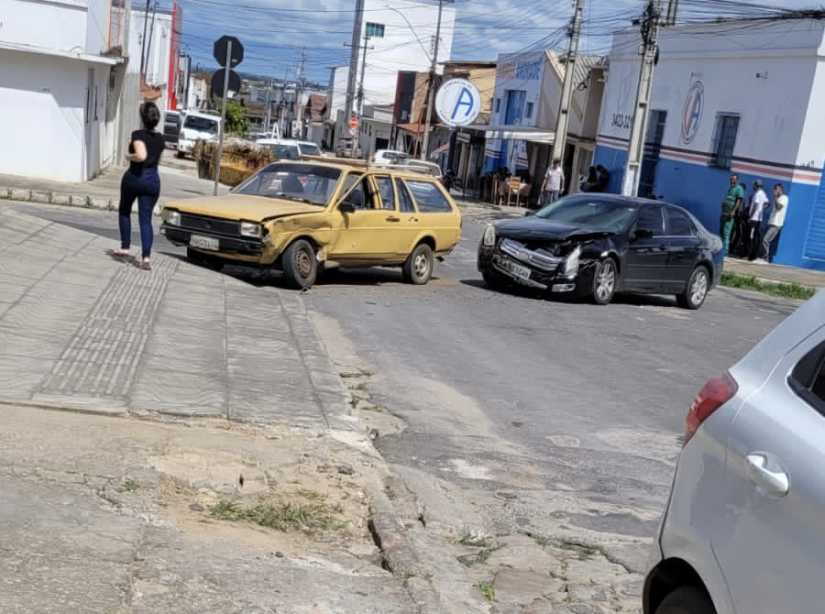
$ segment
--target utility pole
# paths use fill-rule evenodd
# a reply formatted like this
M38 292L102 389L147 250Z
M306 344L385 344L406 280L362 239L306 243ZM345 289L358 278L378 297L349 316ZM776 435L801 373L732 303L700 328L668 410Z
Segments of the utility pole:
M661 0L648 0L648 4L641 22L641 36L642 40L641 53L642 57L635 108L632 122L627 163L625 170L622 190L622 194L628 196L637 196L645 145L654 70L658 54L658 31L660 26L661 8Z
M273 80L271 77L269 84L266 95L266 104L265 127L265 131L271 135L271 97L273 86Z
M298 132L299 132L298 139L304 139L304 108L301 101L304 87L304 79L303 75L306 55L303 47L300 54L300 62L296 74L296 94L295 115L299 127Z
M565 73L557 118L553 148L551 159L551 165L556 159L563 162L569 127L569 111L572 99L575 71L582 23L584 0L576 0L570 31L570 41L565 64Z
M348 131L353 111L353 104L356 92L356 82L359 58L358 53L360 45L363 24L364 4L364 0L356 0L356 5L351 44L351 53L345 107L345 115L346 129ZM353 133L353 152L355 147L355 136Z
M149 36L145 51L146 55L145 62L146 68L148 69L149 60L151 53L151 46L153 37L153 33L155 28L156 15L158 7L158 2L155 0L152 15L152 20L149 32ZM144 75L145 78L145 72Z
M364 90L364 84L366 69L366 61L367 51L369 48L369 42L370 38L368 34L365 34L363 48L363 56L361 64L361 70L360 79L357 97L358 105L357 103L359 116L363 116Z
M440 35L444 0L439 0L438 14L435 40L429 79L425 127L423 139L423 144L421 148L420 157L423 160L427 160L429 151L430 131L432 120L435 91L435 81L440 39Z
M146 0L146 3L144 11L144 21L143 34L141 42L142 45L141 54L140 75L142 79L144 77L146 45L149 12L150 8L150 0ZM128 54L128 48L127 51Z
M668 5L667 14L663 25L672 26L676 24L678 14L679 0L669 0Z

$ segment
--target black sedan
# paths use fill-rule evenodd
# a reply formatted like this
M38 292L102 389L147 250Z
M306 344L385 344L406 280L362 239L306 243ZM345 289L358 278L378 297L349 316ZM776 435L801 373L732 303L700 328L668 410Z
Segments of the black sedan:
M721 240L704 228L696 218L682 208L658 201L602 194L581 194L560 199L528 217L487 225L479 247L478 267L489 287L496 288L513 283L557 294L575 294L589 297L598 304L609 304L616 292L631 292L676 295L680 306L697 310L704 302L708 292L718 281L722 271L723 253Z

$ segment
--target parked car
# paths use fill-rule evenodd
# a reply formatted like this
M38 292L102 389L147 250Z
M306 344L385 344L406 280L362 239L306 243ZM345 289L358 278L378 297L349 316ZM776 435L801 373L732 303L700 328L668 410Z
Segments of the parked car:
M322 154L319 146L314 142L284 139L274 139L267 138L256 140L256 145L269 147L277 160L297 160L304 156L321 156Z
M563 198L545 207L532 216L487 225L478 250L478 268L489 288L497 288L513 283L552 293L587 296L598 304L608 304L619 291L676 295L680 305L689 309L698 309L721 276L723 257L721 240L704 228L698 220L682 208L658 201L602 194L583 194Z
M376 165L393 165L402 164L411 158L407 152L385 149L375 151L372 162Z
M225 196L194 199L171 203L164 208L162 230L172 243L187 246L187 257L193 262L216 268L228 263L282 270L289 285L302 290L313 286L320 267L401 266L405 280L414 284L426 284L432 275L435 257L447 255L460 240L461 217L457 206L437 180L420 174L390 170L372 170L344 163L278 162L265 167Z
M657 542L655 562L646 579L643 595L644 614L808 614L822 611L821 583L825 548L825 479L821 470L825 465L825 292L821 291L782 323L726 373L707 382L688 410L684 443Z
M198 140L212 141L217 140L222 117L206 113L191 111L186 111L183 117L183 122L178 141L178 157L183 157L186 155L191 155L193 149Z
M180 112L172 110L167 110L164 114L164 124L163 129L164 141L167 146L176 146L178 142L181 125L181 116Z

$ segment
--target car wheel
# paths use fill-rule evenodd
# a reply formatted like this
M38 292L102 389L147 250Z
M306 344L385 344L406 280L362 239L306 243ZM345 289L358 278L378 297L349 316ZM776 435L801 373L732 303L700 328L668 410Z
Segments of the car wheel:
M680 306L687 309L694 310L699 309L705 301L710 285L709 274L707 268L703 266L698 266L692 273L686 285L685 291L676 297Z
M611 258L607 258L598 263L594 271L592 293L592 300L599 305L606 305L611 302L615 294L618 278L618 271L615 261Z
M493 289L499 289L504 285L504 281L501 276L492 271L486 270L482 272L482 276L485 284L488 288Z
M694 587L681 587L667 595L655 611L655 614L717 614L714 606L705 592Z
M420 243L413 251L408 258L403 266L403 275L406 282L418 285L424 285L429 281L432 275L434 259L431 247L424 243Z
M221 271L224 264L217 259L187 247L186 257L189 262L197 266L208 268L215 271Z
M302 239L294 242L285 250L282 259L283 272L288 285L292 288L302 290L309 289L316 281L318 270L318 264L314 248L308 241Z
M177 159L182 159L185 157L185 153L179 150L177 150L175 155Z

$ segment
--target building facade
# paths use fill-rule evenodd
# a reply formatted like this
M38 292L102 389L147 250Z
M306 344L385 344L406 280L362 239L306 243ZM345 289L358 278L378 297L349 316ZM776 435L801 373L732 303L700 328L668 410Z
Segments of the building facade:
M824 23L812 20L789 20L771 23L740 22L664 29L660 36L660 59L655 71L645 158L641 174L640 193L668 200L690 209L712 232L719 232L720 205L733 172L749 187L758 178L767 186L782 182L791 200L774 259L778 263L825 270L825 186L822 173L825 160L825 123L819 113L825 100ZM621 191L640 65L637 32L615 34L600 124L596 160L611 172L610 191Z
M0 106L13 121L7 122L3 139L14 146L0 148L0 173L77 182L87 180L115 161L119 134L120 99L123 81L125 14L109 0L55 0L48 2L28 0L1 0L2 25L0 32Z

